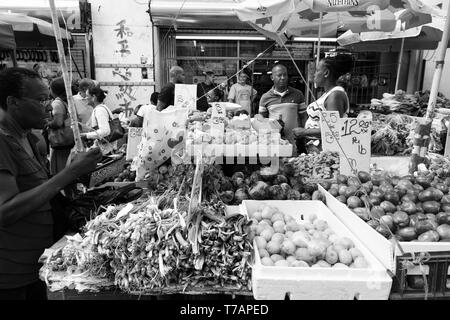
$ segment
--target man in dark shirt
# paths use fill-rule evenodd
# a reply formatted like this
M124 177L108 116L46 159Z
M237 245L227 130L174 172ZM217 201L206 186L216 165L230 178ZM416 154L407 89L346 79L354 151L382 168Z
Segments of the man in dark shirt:
M158 97L157 110L161 111L169 106L174 105L175 88L175 84L180 84L184 83L185 78L184 71L181 67L175 66L170 69L169 74L170 78L170 82L162 88L160 93Z
M43 129L47 116L46 109L49 92L41 77L35 71L22 68L10 68L0 72L0 222L0 299L46 299L46 288L44 283L39 280L39 257L53 242L53 220L50 202L61 190L81 176L93 171L102 157L98 148L85 153L78 153L71 164L50 179L48 169L36 146L37 138L31 133L31 129Z
M207 111L209 107L208 100L208 96L209 92L213 90L217 86L214 82L215 76L213 71L208 70L204 73L206 77L206 78L204 82L198 84L197 87L197 110L202 111Z

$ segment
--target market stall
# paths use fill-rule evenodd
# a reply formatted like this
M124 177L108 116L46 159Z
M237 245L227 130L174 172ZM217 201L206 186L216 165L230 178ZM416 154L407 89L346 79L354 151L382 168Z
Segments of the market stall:
M213 104L208 112L198 112L190 109L187 97L176 97L183 105L171 106L163 111L150 111L144 118L144 125L133 141L134 146L124 145L118 153L108 156L95 172L79 183L83 185L71 211L72 231L42 254L40 277L47 285L50 297L57 299L103 298L114 299L164 298L179 294L188 299L216 295L242 299L346 299L448 299L450 295L450 219L450 160L433 152L409 174L396 158L381 160L371 155L406 155L418 142L416 123L430 110L428 93L408 94L397 92L373 100L369 110L361 110L358 118L327 119L327 114L322 115L324 152L293 156L293 145L282 135L283 121L228 114ZM441 96L438 100L441 110L447 110L448 100ZM430 151L441 151L437 135ZM324 140L326 128L332 133ZM360 130L347 130L349 124Z

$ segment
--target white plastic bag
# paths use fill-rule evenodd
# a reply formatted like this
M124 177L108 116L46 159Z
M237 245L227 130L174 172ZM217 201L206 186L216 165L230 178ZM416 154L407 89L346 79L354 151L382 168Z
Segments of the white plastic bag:
M185 143L186 129L186 125L189 110L186 108L174 107L172 106L162 111L152 110L148 111L148 121L143 121L147 125L143 128L142 139L138 147L138 154L133 160L132 168L136 170L136 181L143 180L147 173L150 173L166 161L171 158L172 151L178 146Z

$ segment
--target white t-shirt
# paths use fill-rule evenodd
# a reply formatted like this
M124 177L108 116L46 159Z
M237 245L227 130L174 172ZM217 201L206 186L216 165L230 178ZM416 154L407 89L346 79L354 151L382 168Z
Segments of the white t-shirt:
M88 101L87 97L83 98L79 92L77 95L73 96L74 101L78 119L81 123L85 125L89 125L92 114L93 108L92 106L88 105Z
M252 86L246 84L244 86L238 83L235 84L230 87L230 91L228 95L228 99L233 99L235 103L236 103L242 106L244 110L246 110L250 115L251 113L251 106L252 90L253 92L253 97L255 97L257 93L257 91L256 90L252 88Z
M148 105L142 105L137 113L137 116L139 116L143 118L143 127L146 127L146 123L147 123L149 118L149 114L151 110L157 110L155 105L150 104L146 104Z

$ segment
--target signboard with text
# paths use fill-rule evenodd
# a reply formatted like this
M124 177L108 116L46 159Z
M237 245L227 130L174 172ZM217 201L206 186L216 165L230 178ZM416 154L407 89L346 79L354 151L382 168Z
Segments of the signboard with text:
M321 119L321 133L322 147L323 151L339 152L340 156L340 173L346 175L356 175L358 171L370 172L371 142L371 138L372 118L371 114L366 114L362 113L358 118L339 118L338 111L322 112Z
M191 110L196 110L197 90L197 85L179 84L175 84L175 98L174 105L177 107L182 107L187 108Z

